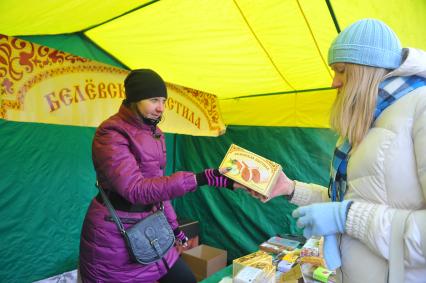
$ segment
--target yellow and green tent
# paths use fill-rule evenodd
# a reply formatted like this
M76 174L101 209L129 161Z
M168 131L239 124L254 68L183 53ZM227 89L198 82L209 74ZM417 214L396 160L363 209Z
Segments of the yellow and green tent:
M279 163L290 178L327 185L329 164L336 138L328 124L329 111L336 93L330 87L333 74L327 64L327 49L334 37L349 24L361 18L371 17L383 20L398 34L404 47L426 48L426 2L422 0L401 1L365 0L215 0L109 1L80 0L8 1L0 1L0 34L35 43L124 69L153 68L168 82L216 95L223 120L227 127L226 133L218 137L205 137L167 133L168 173L181 170L200 171L208 167L217 167L230 144L234 143ZM34 121L16 121L3 118L0 122L0 169L2 173L0 180L1 233L0 242L2 249L0 276L2 282L31 282L77 268L80 229L88 204L97 192L94 186L95 175L91 160L91 143L95 129L92 125L52 124ZM277 233L301 234L290 214L295 207L283 199L276 199L264 204L241 191L234 192L204 187L173 201L178 216L200 221L200 242L228 250L228 261L256 250L259 244ZM0 44L0 101L6 98L5 70L17 62L10 58L7 48Z

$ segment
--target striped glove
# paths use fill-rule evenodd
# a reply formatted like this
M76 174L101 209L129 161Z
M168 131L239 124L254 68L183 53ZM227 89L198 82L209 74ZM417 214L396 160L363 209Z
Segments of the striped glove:
M220 173L218 169L206 169L202 172L196 174L197 185L200 186L206 185L214 187L220 187L227 188L233 190L234 181L225 176Z
M184 246L182 247L187 247L188 245L188 239L184 233L183 231L178 228L174 229L176 230L173 230L175 237L175 238L179 245Z

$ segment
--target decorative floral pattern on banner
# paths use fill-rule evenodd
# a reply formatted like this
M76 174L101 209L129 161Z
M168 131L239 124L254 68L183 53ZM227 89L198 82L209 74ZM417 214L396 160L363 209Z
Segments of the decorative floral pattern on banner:
M51 48L0 34L0 118L16 121L45 123L96 127L105 119L117 112L125 95L123 81L129 71L100 63ZM168 132L195 135L216 136L225 132L225 126L221 118L216 96L189 88L167 83L169 98L167 102L163 121L159 124L163 131Z
M224 133L225 129L222 121L221 120L220 112L217 99L215 95L203 92L193 89L173 84L167 83L167 88L169 93L171 92L187 98L197 107L199 111L203 112L205 117L208 117L207 121L209 130L218 131L219 135ZM169 97L166 107L169 111L173 111L173 107L171 105L171 101L173 101L173 97Z

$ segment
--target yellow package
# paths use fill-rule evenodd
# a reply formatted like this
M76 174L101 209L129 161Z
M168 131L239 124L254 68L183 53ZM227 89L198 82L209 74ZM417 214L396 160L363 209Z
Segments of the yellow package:
M262 251L257 251L257 252L238 258L233 261L233 283L243 283L248 282L257 283L273 283L275 279L275 275L276 269L272 262L272 256Z
M267 159L234 144L232 144L228 150L222 162L219 167L222 168L231 168L231 170L224 174L228 177L241 184L267 197L268 197L272 188L276 182L281 169L281 165Z
M323 245L324 241L323 237L316 237L314 236L307 240L300 252L300 259L301 263L309 263L313 265L318 266L326 267L326 263L323 254Z
M300 255L300 250L296 250L292 251L283 256L283 258L282 259L292 263L296 262L299 259Z

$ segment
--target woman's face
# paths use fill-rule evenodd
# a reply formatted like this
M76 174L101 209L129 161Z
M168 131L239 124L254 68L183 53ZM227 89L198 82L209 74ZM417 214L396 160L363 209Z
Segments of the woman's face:
M345 71L345 63L335 63L331 65L331 67L334 72L334 76L333 81L331 86L338 89L338 93L339 93L341 88L344 86L345 82L345 75L344 77Z
M156 120L160 118L164 111L165 110L165 106L166 98L162 97L155 97L153 98L145 99L138 102L136 104L137 107L140 112L145 118L152 119Z

